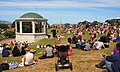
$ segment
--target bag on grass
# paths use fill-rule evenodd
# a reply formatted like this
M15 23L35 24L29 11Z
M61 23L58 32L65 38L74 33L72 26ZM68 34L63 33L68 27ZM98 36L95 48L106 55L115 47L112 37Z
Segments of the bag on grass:
M1 69L4 70L9 70L9 64L7 63L4 63L0 64L1 65Z
M19 64L16 62L12 62L8 63L9 65L9 69L14 69L19 67Z

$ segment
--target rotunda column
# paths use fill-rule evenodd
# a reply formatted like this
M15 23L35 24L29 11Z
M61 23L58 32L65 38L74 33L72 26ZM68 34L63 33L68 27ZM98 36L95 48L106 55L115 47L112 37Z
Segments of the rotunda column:
M15 20L15 31L17 34L17 22Z
M32 33L35 33L35 23L36 22L32 21Z
M22 33L22 21L18 21L20 22L20 33Z
M47 34L47 27L46 29L47 25L45 20L44 23L44 34Z

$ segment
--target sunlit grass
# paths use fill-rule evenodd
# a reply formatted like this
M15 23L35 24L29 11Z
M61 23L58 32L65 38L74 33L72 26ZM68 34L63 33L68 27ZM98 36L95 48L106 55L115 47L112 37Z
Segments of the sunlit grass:
M70 60L73 64L73 70L72 72L101 72L101 70L96 68L95 67L94 65L99 62L102 58L101 57L102 54L110 55L111 53L112 51L113 53L113 48L114 48L116 43L112 42L108 44L110 45L110 47L105 49L99 50L86 51L76 50L78 49L73 49L73 55L69 58ZM39 60L38 60L38 64L37 64L34 66L25 67L9 70L5 72L55 72L55 65L54 65L57 60L57 58L55 57L51 59ZM35 59L39 59L37 58L41 55L42 55L43 52L45 48L37 48L37 45L45 45L49 44L53 45L62 43L63 44L67 44L67 38L72 37L72 34L60 34L60 35L65 37L60 39L62 40L58 41L57 38L43 39L33 44L31 44L28 46L32 49L36 50L35 57ZM9 62L11 61L15 61L19 63L21 62L21 58L24 56L16 57L10 57L2 58L0 54L0 62L3 62L7 60ZM89 32L85 32L84 36L83 34L83 39L87 39L88 40L90 39L90 35L87 33ZM71 72L69 69L60 69L59 72ZM74 43L73 45L72 43L71 45L75 47ZM49 31L50 33L50 30Z

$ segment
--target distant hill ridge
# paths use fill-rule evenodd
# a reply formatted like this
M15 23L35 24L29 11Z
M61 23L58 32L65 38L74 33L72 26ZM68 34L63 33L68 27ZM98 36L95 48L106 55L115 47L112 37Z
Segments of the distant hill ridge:
M0 24L13 24L11 22L3 20L0 20Z

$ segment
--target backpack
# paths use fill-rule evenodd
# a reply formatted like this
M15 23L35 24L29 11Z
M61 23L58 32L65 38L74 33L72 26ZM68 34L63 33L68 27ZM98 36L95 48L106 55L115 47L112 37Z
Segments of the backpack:
M19 64L16 62L12 62L8 63L9 65L9 69L14 69L19 67Z
M4 70L9 70L9 64L7 63L4 63L0 64L1 65L1 69Z

